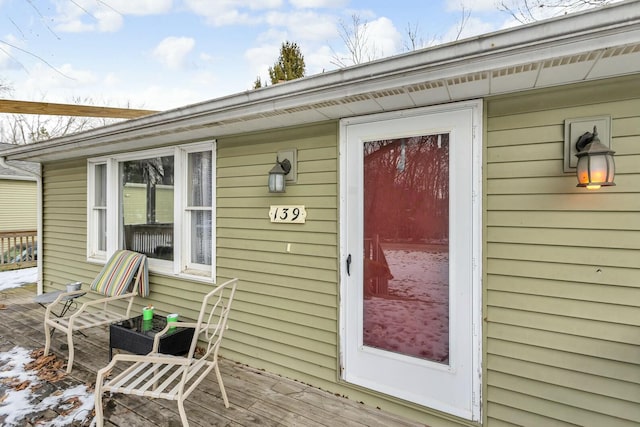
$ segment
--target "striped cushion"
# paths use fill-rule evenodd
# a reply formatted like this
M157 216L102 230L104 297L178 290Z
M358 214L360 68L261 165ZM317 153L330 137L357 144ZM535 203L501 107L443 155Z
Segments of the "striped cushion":
M148 296L148 283L147 263L146 256L139 253L126 250L120 250L115 252L98 275L94 280L91 286L92 290L107 296L118 296L126 293L129 291L131 283L139 269L141 263L144 263L144 271L140 281L145 283L139 283L140 290L145 289Z

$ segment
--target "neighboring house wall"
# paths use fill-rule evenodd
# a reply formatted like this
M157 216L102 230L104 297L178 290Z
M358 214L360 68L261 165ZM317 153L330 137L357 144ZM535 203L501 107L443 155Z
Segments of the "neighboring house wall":
M485 205L486 210L485 285L485 387L484 412L488 425L550 425L637 426L640 421L640 251L640 85L636 77L556 88L491 99L487 102L487 123ZM617 186L592 192L576 187L575 174L563 174L563 123L566 118L612 115L612 147L615 152Z
M37 185L35 180L11 179L4 179L0 178L0 232L28 230L36 230L37 226Z

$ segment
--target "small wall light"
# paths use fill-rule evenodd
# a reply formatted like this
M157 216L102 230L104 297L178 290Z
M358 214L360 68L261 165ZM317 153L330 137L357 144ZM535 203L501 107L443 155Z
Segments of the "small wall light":
M269 172L269 178L268 182L269 192L274 193L282 193L286 191L286 185L285 176L290 172L291 168L291 163L287 158L280 162L277 158L276 164Z
M575 174L578 180L578 187L585 187L590 190L596 190L603 186L614 186L615 167L613 157L614 151L610 149L612 144L611 131L611 116L607 115L595 116L565 119L564 124L564 172Z
M601 188L601 186L615 186L614 180L615 172L615 165L613 157L614 151L602 144L598 136L597 128L595 125L592 132L586 132L582 134L576 143L576 147L578 160L576 170L578 182L577 187L585 187L589 190L595 190Z

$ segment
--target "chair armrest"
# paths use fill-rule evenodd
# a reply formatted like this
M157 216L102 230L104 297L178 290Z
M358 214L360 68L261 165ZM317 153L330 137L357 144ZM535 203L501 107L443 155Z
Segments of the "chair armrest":
M159 344L161 337L167 333L171 328L179 327L186 328L196 328L197 324L193 323L176 321L178 322L168 322L164 329L163 329L157 333L154 338L154 344L153 342L152 352L157 352L159 348Z
M64 298L66 303L66 298L70 296L76 295L80 296L87 293L87 291L83 290L75 290L77 291L64 292L59 294L56 298L56 299L47 305L45 313L45 318L48 318L50 314L52 309L58 304L60 304Z
M85 311L88 307L102 304L117 300L135 297L137 295L137 291L121 295L101 298L83 303L83 305L74 313L69 317L70 325L75 318Z

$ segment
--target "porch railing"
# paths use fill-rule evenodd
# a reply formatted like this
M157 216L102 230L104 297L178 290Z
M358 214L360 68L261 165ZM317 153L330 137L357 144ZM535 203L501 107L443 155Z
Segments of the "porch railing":
M18 230L20 231L0 232L0 268L4 269L30 267L36 265L37 255L37 231L33 230Z
M158 223L154 224L133 224L124 226L125 231L124 241L125 239L125 248L142 253L150 257L171 260L173 259L173 223Z

